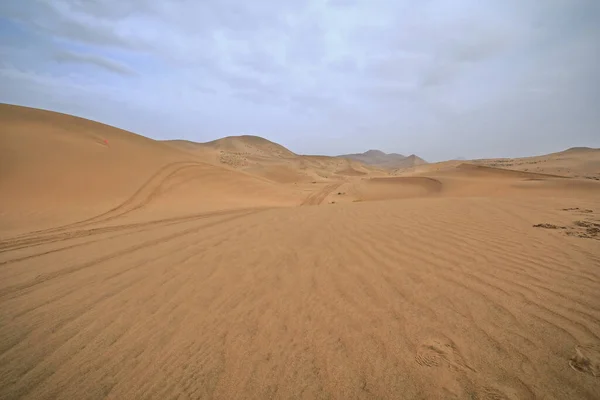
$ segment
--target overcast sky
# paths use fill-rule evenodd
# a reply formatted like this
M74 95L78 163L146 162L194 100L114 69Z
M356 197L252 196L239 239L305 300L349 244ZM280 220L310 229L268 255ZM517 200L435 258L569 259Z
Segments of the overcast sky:
M44 108L86 117L155 138L206 141L229 135L252 134L266 137L300 153L333 154L360 152L374 148L408 155L414 153L430 161L461 157L472 158L542 154L576 146L600 147L600 0L275 0L1 0L0 5L0 102Z

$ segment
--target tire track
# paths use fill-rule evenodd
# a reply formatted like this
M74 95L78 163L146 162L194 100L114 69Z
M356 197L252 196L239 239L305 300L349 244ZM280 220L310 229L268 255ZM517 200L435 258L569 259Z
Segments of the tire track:
M59 322L60 323L52 328L53 332L58 331L67 325L89 313L100 306L104 305L107 301L126 290L130 292L134 286L138 287L144 285L144 281L146 281L154 275L151 274L143 274L139 280L131 277L127 278L127 285L117 288L117 286L109 286L110 291L106 293L99 293L100 297L95 297L81 305L74 315L69 315L67 319ZM143 266L145 268L149 260L143 260L117 273L105 278L105 280L112 279L122 274L139 268ZM182 247L161 255L157 258L153 258L151 262L154 263L158 260L172 257L189 245ZM169 270L169 278L159 286L162 287L166 282L170 282L174 277L179 276L174 270ZM14 344L7 349L3 349L1 357L25 339L21 337L16 344ZM62 343L64 344L80 331L76 330ZM46 302L34 308L38 308L51 303ZM183 265L183 261L176 263L176 266ZM102 334L102 329L95 334L95 336ZM194 246L200 245L195 241L193 241ZM194 255L184 257L187 259L194 256ZM50 374L41 381L49 378ZM185 285L177 285L177 287L182 287ZM39 365L43 360L37 362ZM203 227L209 226L205 224ZM117 283L121 281L113 281ZM217 224L210 224L213 226ZM81 288L74 288L77 290ZM31 309L26 312L32 311ZM254 214L254 212L248 214ZM60 298L65 296L60 296Z
M161 168L153 175L132 195L122 203L107 211L98 215L83 220L52 228L30 232L16 237L14 239L25 238L41 234L58 232L77 227L106 222L124 215L133 211L141 209L151 202L151 200L159 194L162 187L177 174L189 168L197 168L205 165L197 162L176 162L165 165Z
M110 226L88 229L83 229L74 231L43 235L20 239L19 238L7 239L0 243L0 254L6 252L18 250L24 248L29 248L47 244L66 241L86 237L131 230L125 234L141 232L147 230L195 220L238 213L255 210L265 210L269 208L254 207L252 208L242 208L230 210L215 211L155 220L144 222ZM95 242L93 241L81 244L69 246L60 249L56 249L25 257L23 259L31 258L65 249L76 247ZM21 259L0 261L0 265L11 263Z
M77 271L92 267L98 264L115 258L120 257L151 246L173 240L196 232L202 229L210 227L221 223L228 222L247 216L258 213L264 210L256 210L224 219L211 224L203 225L191 228L152 240L133 246L124 249L95 259L85 263L69 267L43 275L40 275L32 281L16 285L8 286L0 289L0 298L38 285L46 282Z
M90 293L79 306L79 311L76 311L65 320L59 321L58 325L52 326L52 332L57 331L67 324L92 311L108 300L121 293L126 289L131 292L136 287L143 287L149 279L157 276L147 271L149 264L158 265L157 261L168 259L177 259L177 255L183 253L188 247L199 248L175 263L175 268L169 270L162 276L167 278L158 286L162 287L175 278L182 279L180 273L189 267L184 265L190 259L205 251L204 241L193 241L191 247L188 243L182 247L180 246L156 257L150 260L146 259L138 261L134 264L121 269L116 273L108 275L102 279L103 283L110 281L115 283L108 286L109 290L106 292L98 292ZM23 310L13 315L12 318L17 318L62 299L81 289L77 286L51 299L47 299L41 303ZM24 339L20 337L14 345L5 346L7 342L2 342L0 346L0 358L13 347L17 346ZM143 267L145 272L139 278L135 278L129 273ZM124 281L114 279L125 274L129 274L126 279L127 285L120 289L119 283ZM226 231L225 235L230 238L231 232ZM184 287L186 285L174 285L178 288ZM204 239L215 239L212 235ZM238 228L237 236L241 235ZM218 224L211 224L212 227ZM155 294L151 296L154 298Z
M71 326L79 319L92 313L97 309L106 305L109 300L126 291L132 291L136 287L143 286L156 275L150 274L144 274L139 278L129 277L126 284L119 287L109 286L111 290L106 293L98 292L99 296L88 299L69 315L52 327L53 332L59 332L62 336L66 335L58 349L38 360L35 367L43 377L37 377L38 381L29 385L26 390L29 391L40 385L52 376L53 372L46 372L47 368L43 368L40 373L39 367L57 351L80 333L80 329L72 329ZM164 279L156 286L160 292L154 293L146 300L155 302L155 308L148 313L150 318L155 317L159 311L170 316L176 308L182 306L172 301L184 288L190 289L181 283L174 283L176 279L185 281L185 277L180 274L182 262L176 262L177 268L168 270L168 274L163 275ZM183 248L178 248L151 260L156 266L158 260L170 258L179 253ZM123 271L106 279L113 280L116 276L140 267L148 263L147 260L139 262ZM101 336L109 328L113 321L109 325L95 331L93 337ZM128 330L113 339L113 343L117 342ZM174 287L175 291L171 292L164 290L166 286ZM175 328L170 320L169 328L172 332ZM76 353L69 356L65 362L78 355ZM174 308L165 312L164 307L174 306ZM160 300L153 300L158 295L162 296ZM10 347L18 346L23 341L23 337L20 342ZM164 331L162 330L155 335L163 335ZM3 354L10 351L9 347ZM194 246L200 245L194 241ZM179 315L180 320L184 317ZM88 328L89 324L84 326ZM117 283L121 281L113 281Z
M341 186L343 182L339 182L337 183L329 184L319 191L310 194L301 204L301 206L319 205L323 202L325 198L340 186Z

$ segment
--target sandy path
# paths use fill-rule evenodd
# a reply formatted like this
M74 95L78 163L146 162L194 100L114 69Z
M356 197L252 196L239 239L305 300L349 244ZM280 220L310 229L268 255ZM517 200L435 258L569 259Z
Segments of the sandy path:
M440 198L279 209L253 209L119 225L116 220L91 228L76 226L56 232L44 232L0 242L0 399L189 398L371 398L596 399L600 391L599 367L600 319L600 247L597 240L569 236L560 230L532 228L538 222L562 224L583 217L564 208L594 209L584 218L599 219L600 202L562 199L446 199Z

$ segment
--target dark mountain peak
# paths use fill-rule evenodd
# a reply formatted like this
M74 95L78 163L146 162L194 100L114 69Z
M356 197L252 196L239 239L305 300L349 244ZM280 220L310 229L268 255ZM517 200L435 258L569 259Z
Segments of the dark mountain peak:
M362 154L366 156L384 156L387 154L383 152L384 151L373 149L371 149L363 153Z
M387 168L394 169L417 165L425 162L414 154L409 157L396 153L385 154L385 152L378 150L372 149L360 154L350 154L339 156L361 162L365 164L371 165L383 168Z

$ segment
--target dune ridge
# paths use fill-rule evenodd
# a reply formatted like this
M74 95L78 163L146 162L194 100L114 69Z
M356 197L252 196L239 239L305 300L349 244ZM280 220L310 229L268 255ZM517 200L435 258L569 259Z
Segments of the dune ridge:
M600 149L584 147L574 147L564 151L541 156L530 157L514 159L515 158L505 158L473 160L477 164L516 170L552 174L568 177L574 177L593 180L600 180Z

